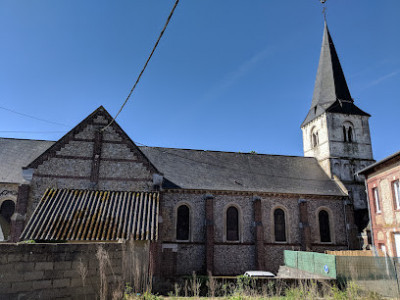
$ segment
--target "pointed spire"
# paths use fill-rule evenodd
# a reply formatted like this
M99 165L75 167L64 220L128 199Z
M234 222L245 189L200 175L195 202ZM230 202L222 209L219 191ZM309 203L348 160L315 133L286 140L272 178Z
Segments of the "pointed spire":
M316 117L328 110L332 112L340 113L369 115L355 106L349 90L347 84L342 68L325 19L324 26L324 31L319 63L315 84L311 107L309 112L302 125L302 126L311 121Z
M324 23L324 30L323 39L319 63L313 96L312 103L312 107L313 107L319 104L325 106L324 104L331 104L338 99L352 101L352 100L339 59L328 28L326 21Z

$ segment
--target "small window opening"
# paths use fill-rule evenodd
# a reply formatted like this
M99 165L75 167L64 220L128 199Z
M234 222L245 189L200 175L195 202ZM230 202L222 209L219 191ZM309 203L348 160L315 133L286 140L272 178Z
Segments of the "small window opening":
M347 139L346 128L347 127L343 126L343 136L344 142L347 142Z
M15 210L15 203L11 200L6 200L1 204L0 209L0 230L4 239L4 240L8 240L10 234L11 228L11 217L13 214Z
M353 128L349 127L348 132L348 142L350 142L351 143L353 139L352 137L353 135L352 129Z
M227 241L238 241L239 239L239 228L238 209L232 206L227 209L226 216L226 231Z
M281 209L276 209L274 212L274 225L275 241L280 242L286 242L286 237L285 218L285 214L283 210Z
M312 135L312 143L313 147L316 147L319 143L318 136L318 132L314 132Z
M176 236L177 240L189 240L190 224L190 214L189 207L185 205L180 205L177 211L177 221Z
M329 215L327 211L323 210L322 209L319 213L319 218L320 236L321 242L331 242L330 226L329 221Z

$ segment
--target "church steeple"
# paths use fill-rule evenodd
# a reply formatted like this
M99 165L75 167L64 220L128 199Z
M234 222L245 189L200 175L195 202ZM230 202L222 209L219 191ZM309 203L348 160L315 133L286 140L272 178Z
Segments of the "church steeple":
M326 22L325 20L323 38L318 69L314 89L311 107L307 116L302 125L303 126L311 121L323 113L328 111L332 112L349 114L364 115L369 115L354 105L336 50Z
M369 125L369 115L355 105L350 93L331 35L325 21L322 46L317 73L311 107L302 125L304 156L315 157L328 176L339 179L347 189L354 205L355 210L362 211L360 217L368 214L365 190L362 179L356 176L356 172L360 170L374 162L373 158ZM360 231L364 225L360 222Z

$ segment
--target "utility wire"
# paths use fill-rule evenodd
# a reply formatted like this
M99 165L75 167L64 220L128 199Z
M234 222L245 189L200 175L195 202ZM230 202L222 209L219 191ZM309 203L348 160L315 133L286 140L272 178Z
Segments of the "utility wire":
M52 124L57 125L68 127L69 127L68 125L56 122L43 119L30 115L23 113L18 112L14 110L0 106L0 109L2 109L6 111L11 112L15 114L16 114L29 118L40 121Z
M62 133L66 131L64 131L0 131L0 133Z
M109 124L100 130L103 131L109 127L115 120L121 112L124 107L130 98L139 81L147 66L157 47L165 31L180 0L176 0L176 1L171 11L163 28L151 52L137 79L131 90L118 112Z

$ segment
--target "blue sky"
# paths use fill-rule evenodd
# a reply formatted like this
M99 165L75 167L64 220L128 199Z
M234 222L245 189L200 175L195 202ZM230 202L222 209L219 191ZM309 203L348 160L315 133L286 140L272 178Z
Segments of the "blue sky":
M322 7L318 0L250 0L181 0L173 18L155 54L132 97L119 117L117 121L134 141L151 146L156 146L293 155L303 155L300 125L304 119L310 106L319 56L323 30ZM7 137L56 140L102 104L114 116L135 81L175 1L161 0L78 1L74 0L0 0L0 108L0 136ZM326 0L328 23L352 96L359 107L372 115L370 122L374 155L377 160L400 150L398 123L400 92L400 1ZM15 114L2 108L9 109L64 125L48 123Z

